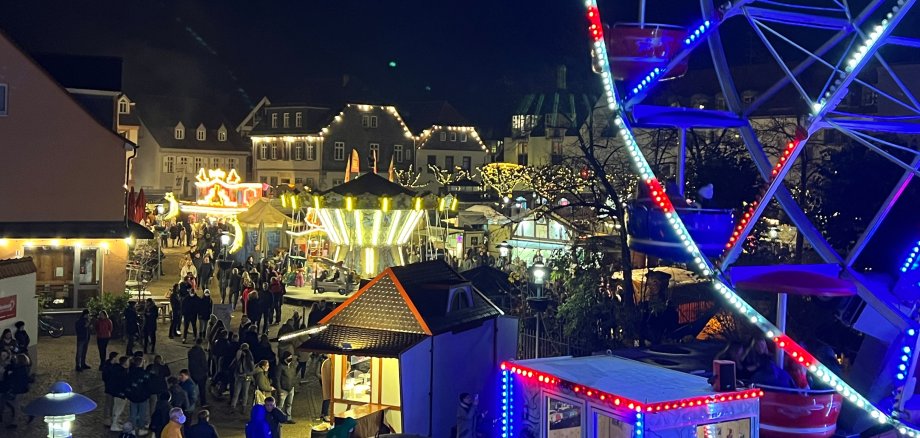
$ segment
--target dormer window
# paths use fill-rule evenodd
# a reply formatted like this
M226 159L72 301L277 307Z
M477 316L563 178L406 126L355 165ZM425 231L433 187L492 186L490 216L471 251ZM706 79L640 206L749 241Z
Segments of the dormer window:
M128 102L127 98L123 97L118 101L118 114L129 114L130 110L129 102Z
M223 142L227 140L227 130L225 126L221 125L221 127L219 128L217 136L218 136L218 141Z
M206 138L206 132L205 128L203 124L200 124L196 131L196 139L199 141L204 141Z
M461 285L450 289L449 296L448 307L447 312L457 311L463 309L473 307L472 295L469 285Z
M184 133L184 127L181 122L175 127L174 134L174 136L176 140L183 140L185 136Z

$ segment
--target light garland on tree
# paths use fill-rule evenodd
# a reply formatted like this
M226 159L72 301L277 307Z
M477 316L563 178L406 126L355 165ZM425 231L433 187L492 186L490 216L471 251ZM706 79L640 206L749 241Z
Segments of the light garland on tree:
M526 186L530 183L530 173L527 167L511 163L497 162L482 166L479 170L481 179L486 186L496 191L498 195L507 198L511 197L515 189Z

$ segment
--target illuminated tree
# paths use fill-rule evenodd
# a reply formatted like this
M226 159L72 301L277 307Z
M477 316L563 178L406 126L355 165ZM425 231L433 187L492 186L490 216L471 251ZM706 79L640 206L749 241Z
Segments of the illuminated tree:
M529 184L530 176L530 172L527 167L511 163L496 162L488 164L480 168L480 176L485 186L495 191L501 197L506 198L510 198L515 190L525 187Z
M427 183L421 183L419 182L421 175L420 171L414 168L411 164L407 170L394 169L395 182L404 187L411 189L421 188L427 186Z

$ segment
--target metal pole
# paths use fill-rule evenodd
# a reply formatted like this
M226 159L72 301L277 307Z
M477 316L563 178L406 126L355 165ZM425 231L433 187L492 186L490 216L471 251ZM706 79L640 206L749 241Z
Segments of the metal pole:
M686 166L686 128L681 127L679 131L679 155L677 173L677 179L678 195L683 198L685 194Z
M539 350L540 330L540 326L541 316L542 312L538 312L536 318L536 322L535 327L536 325L535 336L535 354L534 358L540 358Z
M640 4L639 21L640 28L644 28L645 24L646 6L646 0L640 0Z
M781 333L785 333L786 329L787 293L779 293L777 297L777 322L776 324ZM778 367L783 368L784 351L780 348L777 348L775 354L776 363Z

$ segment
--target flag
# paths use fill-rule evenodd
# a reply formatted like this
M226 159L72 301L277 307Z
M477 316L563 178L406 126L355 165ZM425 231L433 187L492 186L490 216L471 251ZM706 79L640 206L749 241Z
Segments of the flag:
M394 158L392 155L388 170L388 178L390 182L395 182L395 173L394 162Z
M355 174L360 174L360 158L357 150L352 148L351 160L350 171Z
M346 182L350 181L351 169L351 160L349 160L346 165L346 167L343 181Z
M373 163L373 167L372 169L374 174L376 175L378 171L378 157L376 149L372 152L373 156L372 155Z

